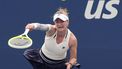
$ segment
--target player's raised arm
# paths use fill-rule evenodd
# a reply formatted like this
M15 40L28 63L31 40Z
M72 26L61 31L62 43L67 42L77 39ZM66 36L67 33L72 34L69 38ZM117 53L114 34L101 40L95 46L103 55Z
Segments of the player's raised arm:
M46 31L50 30L50 28L51 24L47 24L35 23L31 23L27 24L25 28L27 29L34 30L39 30Z
M27 29L34 30L40 30L45 31L47 36L49 36L53 35L56 30L54 29L56 29L55 25L47 24L35 23L31 23L27 24L25 28Z

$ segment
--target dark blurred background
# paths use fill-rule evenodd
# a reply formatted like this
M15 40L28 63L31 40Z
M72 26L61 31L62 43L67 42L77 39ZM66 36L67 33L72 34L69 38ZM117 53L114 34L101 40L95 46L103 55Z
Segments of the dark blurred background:
M91 19L89 20L84 17L84 13L86 8L87 2L89 0L67 0L64 2L60 0L0 0L0 47L0 69L32 69L32 67L28 62L23 56L23 53L25 49L22 49L22 50L10 48L7 43L7 42L9 38L19 34L23 33L25 25L31 22L48 23L49 23L53 24L52 17L53 15L59 7L66 7L69 11L70 21L70 25L69 27L71 31L75 34L78 40L78 62L82 65L81 69L122 69L122 25L121 21L122 15L122 9L120 5L120 4L115 6L118 11L118 13L116 17L112 19L101 19L103 18L97 19ZM29 33L29 35L33 40L33 46L30 48L40 48L43 43L45 33L41 31L33 31ZM99 0L95 0L95 4L97 4L92 8L96 8ZM104 11L106 11L105 6L103 10ZM106 0L107 3L110 0ZM92 10L94 11L96 9Z

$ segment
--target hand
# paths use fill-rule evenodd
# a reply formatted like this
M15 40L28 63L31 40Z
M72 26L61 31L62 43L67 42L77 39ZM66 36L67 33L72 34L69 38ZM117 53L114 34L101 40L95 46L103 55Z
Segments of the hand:
M71 69L72 65L71 64L67 62L68 63L65 63L67 67L66 69Z
M33 28L34 30L34 25L32 24L27 24L25 28L28 29L32 30Z

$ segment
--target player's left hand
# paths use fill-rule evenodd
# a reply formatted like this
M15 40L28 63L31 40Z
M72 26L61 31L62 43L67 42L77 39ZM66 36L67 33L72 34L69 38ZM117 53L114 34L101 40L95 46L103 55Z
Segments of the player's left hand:
M66 69L71 69L72 65L71 64L67 62L68 63L65 63L67 67Z

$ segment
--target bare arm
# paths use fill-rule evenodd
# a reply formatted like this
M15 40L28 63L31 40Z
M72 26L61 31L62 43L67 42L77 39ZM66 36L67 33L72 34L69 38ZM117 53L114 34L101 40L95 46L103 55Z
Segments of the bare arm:
M49 36L51 36L55 31L55 25L47 24L35 23L30 23L28 24L27 24L25 28L32 30L39 30L46 31L46 35Z
M77 41L76 37L72 34L70 40L71 38L70 43L70 59L68 63L67 64L67 69L69 69L73 66L71 65L75 65L77 62Z
M29 23L31 24L27 24L26 27L27 28L33 30L39 30L46 31L50 30L50 24L46 24L36 23Z
M72 44L70 48L70 61L68 61L74 65L76 63L77 59L77 39L75 37L71 37L73 38L71 42L72 42Z

